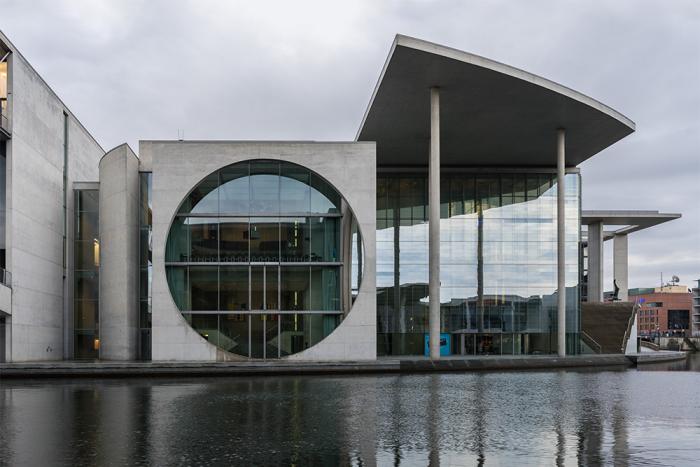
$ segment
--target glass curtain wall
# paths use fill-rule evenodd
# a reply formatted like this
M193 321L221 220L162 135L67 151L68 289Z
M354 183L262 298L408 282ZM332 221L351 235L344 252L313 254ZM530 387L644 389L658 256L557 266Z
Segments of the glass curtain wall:
M151 347L152 309L151 305L152 287L152 173L148 172L139 172L140 185L139 228L139 261L140 265L139 288L139 359L144 360L151 360Z
M99 190L75 190L75 228L74 251L74 359L99 359L99 313L98 309L99 291L99 267L100 255L99 230Z
M442 173L441 188L441 265L441 332L448 334L452 354L544 354L556 352L557 191L555 173ZM428 331L428 270L427 175L423 173L409 174L379 174L377 191L377 271L378 355L415 355L424 353L424 337ZM566 179L566 219L567 353L578 353L579 311L579 271L580 187L578 174L567 174Z
M346 264L341 256L343 242L359 241L353 252L362 251L358 232L352 237L342 239L343 223L353 221L349 211L343 216L340 195L316 174L300 166L285 162L261 160L236 164L222 169L208 177L195 188L183 203L171 227L166 248L166 273L173 299L191 326L212 343L229 352L253 358L276 358L298 352L314 345L333 331L348 310L341 304L343 267L362 264L357 258L349 259Z

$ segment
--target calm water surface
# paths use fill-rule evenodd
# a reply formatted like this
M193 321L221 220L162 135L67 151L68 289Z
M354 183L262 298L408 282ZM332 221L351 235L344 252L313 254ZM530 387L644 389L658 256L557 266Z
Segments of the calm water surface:
M0 465L22 466L75 465L396 465L497 465L504 466L527 465L700 465L700 359L697 355L687 364L661 364L641 370L584 372L558 371L543 372L320 377L290 377L109 380L29 380L0 382Z

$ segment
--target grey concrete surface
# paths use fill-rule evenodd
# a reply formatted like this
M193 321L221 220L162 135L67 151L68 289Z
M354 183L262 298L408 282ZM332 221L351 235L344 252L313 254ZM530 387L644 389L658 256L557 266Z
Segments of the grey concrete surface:
M615 234L613 242L613 277L615 282L619 288L619 292L618 297L620 301L628 301L628 238L627 234Z
M138 256L139 236L138 212L139 204L139 160L129 146L125 144L112 149L100 160L99 167L100 184L99 197L100 269L99 276L100 358L106 360L134 360L137 354L138 322L139 318L138 297L139 260Z
M309 375L322 374L403 373L494 371L525 371L530 370L543 371L561 369L627 368L634 365L634 360L621 355L594 355L558 357L553 355L529 356L444 357L439 360L418 357L382 358L372 361L329 361L325 360L298 362L287 360L227 362L194 361L112 362L64 362L9 364L0 364L0 378L55 377L98 377L193 376ZM686 359L684 352L669 352L665 359Z
M12 316L8 318L6 327L7 359L12 361L57 360L71 357L72 344L73 236L73 191L68 192L64 226L63 194L64 148L66 142L64 123L68 125L68 159L66 187L70 190L73 180L97 180L97 163L104 151L51 89L1 32L0 38L13 52L10 57L10 81L8 87L8 104L12 136L7 145L6 184L6 264L13 277L12 296Z
M556 165L556 156L552 150L551 133L556 128L567 128L566 166L577 165L634 131L635 125L630 119L596 100L546 79L483 57L399 34L395 39L357 135L358 141L377 141L378 165L427 165L429 137L429 102L424 97L426 90L433 86L440 86L443 122L442 135L442 161L444 165L536 166L552 167Z
M429 290L429 354L431 358L436 360L440 358L440 332L441 318L440 295L440 166L440 90L436 88L430 88L430 142L429 165Z
M566 130L561 128L556 131L557 173L557 322L558 326L557 331L557 341L558 355L563 358L566 354L566 253L565 219L565 192L566 138Z
M604 285L603 282L604 274L603 224L599 222L589 224L588 231L588 302L603 302Z
M318 344L304 351L285 358L292 360L368 360L376 359L376 244L376 168L374 143L315 143L311 142L141 141L139 153L143 159L152 161L153 177L153 209L152 356L154 360L189 361L217 361L242 358L221 351L208 342L189 326L173 301L166 279L164 257L168 231L179 205L192 188L208 175L221 168L233 163L253 159L285 160L307 167L323 177L343 195L356 217L364 242L364 268L362 284L352 309L335 331Z

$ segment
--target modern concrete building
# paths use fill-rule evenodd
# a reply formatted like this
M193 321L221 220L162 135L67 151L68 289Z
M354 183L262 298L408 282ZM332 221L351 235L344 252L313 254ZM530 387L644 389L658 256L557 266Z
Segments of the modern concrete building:
M354 142L141 141L137 153L126 144L104 152L4 36L0 35L4 68L3 132L5 277L13 276L0 289L1 337L7 361L66 359L216 361L283 358L294 360L366 360L388 355L577 354L580 350L580 310L584 257L583 225L591 222L581 211L581 175L577 166L634 131L634 122L604 104L544 78L475 55L404 36L396 36Z
M603 302L604 298L604 242L613 239L613 285L613 290L617 287L617 295L614 300L628 301L628 235L632 233L680 218L682 214L672 213L660 213L656 211L621 211L597 210L595 211L583 211L581 217L581 224L587 227L583 234L582 244L583 248L583 278L581 287L582 295L582 300L592 302Z

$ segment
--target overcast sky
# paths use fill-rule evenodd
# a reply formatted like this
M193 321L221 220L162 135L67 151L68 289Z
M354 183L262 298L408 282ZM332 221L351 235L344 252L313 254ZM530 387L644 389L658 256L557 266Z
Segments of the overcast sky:
M682 213L683 218L630 236L630 287L654 286L676 273L687 286L700 277L700 0L517 1L297 1L53 1L0 0L0 27L106 150L125 141L138 151L138 139L177 139L179 129L184 129L185 139L256 139L353 140L395 33L402 33L489 57L553 80L606 103L635 121L638 131L583 164L583 209L648 209ZM606 245L606 289L612 289L612 244Z

